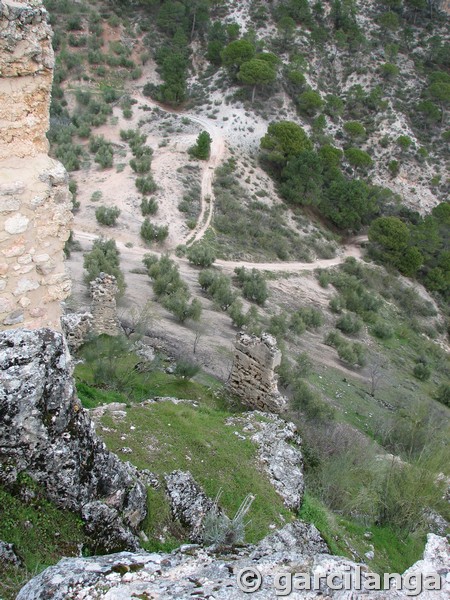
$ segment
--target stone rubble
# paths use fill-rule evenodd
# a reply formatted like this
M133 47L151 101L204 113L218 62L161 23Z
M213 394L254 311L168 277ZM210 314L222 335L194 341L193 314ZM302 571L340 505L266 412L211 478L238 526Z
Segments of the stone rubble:
M88 312L83 313L70 313L62 316L61 321L62 329L68 344L69 348L72 352L76 352L88 339L93 329L93 315Z
M0 564L4 567L9 566L20 567L24 567L23 562L21 558L16 554L13 544L0 541Z

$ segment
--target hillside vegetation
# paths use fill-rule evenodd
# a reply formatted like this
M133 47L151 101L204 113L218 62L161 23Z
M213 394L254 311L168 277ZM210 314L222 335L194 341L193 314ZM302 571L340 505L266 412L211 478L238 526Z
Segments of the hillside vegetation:
M102 270L116 275L120 287L119 312L129 338L91 340L80 352L75 374L79 396L95 417L99 434L117 455L160 476L176 468L190 470L212 498L222 489L223 507L231 516L248 493L256 494L246 541L255 541L296 515L285 508L268 480L255 467L255 446L225 422L244 408L225 391L236 332L272 333L284 353L279 372L280 387L289 400L288 419L296 423L303 441L307 493L299 516L317 525L333 552L361 560L376 570L403 570L420 557L427 531L447 532L450 513L444 498L450 475L450 369L449 364L450 222L448 165L450 78L449 18L440 0L235 0L143 0L136 2L45 0L53 26L56 63L48 137L52 153L70 173L75 229L66 249L75 291L68 305L77 310L89 306L86 284ZM147 550L171 549L186 540L186 532L173 522L163 490L148 488ZM157 357L142 373L132 343L138 338L158 347ZM19 545L29 569L41 568L25 544ZM159 395L187 402L146 402ZM50 547L44 562L54 560L59 550Z

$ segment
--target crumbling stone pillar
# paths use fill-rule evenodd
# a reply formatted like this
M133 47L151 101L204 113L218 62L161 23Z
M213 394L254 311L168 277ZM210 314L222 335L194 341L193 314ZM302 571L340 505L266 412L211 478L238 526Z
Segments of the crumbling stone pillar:
M0 328L25 327L29 329L48 327L60 330L61 303L70 294L71 282L65 270L63 248L69 235L72 216L67 173L62 165L48 156L48 143L46 135L49 125L49 110L54 62L50 27L47 21L48 13L37 0L29 3L18 0L0 0Z
M259 337L241 332L236 337L233 366L228 386L231 392L238 396L246 406L252 409L280 413L286 406L288 400L279 393L277 385L277 376L274 369L281 364L281 352L278 347L275 338L268 334L264 333Z
M76 313L63 315L61 319L61 323L64 335L66 339L70 351L75 352L88 340L93 328L93 317L91 313L86 312L84 313Z
M115 336L119 335L122 330L117 316L116 297L118 290L117 282L115 277L111 275L101 272L97 278L90 283L90 291L92 299L91 308L93 330L97 335L104 334Z

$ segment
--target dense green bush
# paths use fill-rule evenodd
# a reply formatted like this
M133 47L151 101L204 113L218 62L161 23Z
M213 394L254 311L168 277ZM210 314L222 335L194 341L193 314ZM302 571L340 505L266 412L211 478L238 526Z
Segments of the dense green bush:
M135 182L136 187L143 195L152 194L158 189L156 183L155 183L151 174L144 177L138 177Z
M360 123L356 121L349 121L344 124L344 131L352 140L363 139L366 137L366 130L364 126Z
M163 307L170 312L182 323L189 319L195 321L199 321L201 316L202 307L200 301L197 299L193 299L189 304L189 295L180 289L174 293L163 298L162 301Z
M174 372L175 376L185 380L190 380L199 372L200 368L197 364L188 359L183 358L178 360Z
M154 225L147 217L141 225L140 233L141 237L148 243L156 242L159 243L163 242L168 236L169 230L167 225L163 226Z
M85 276L85 281L88 285L92 281L102 272L107 273L116 277L120 295L123 295L126 285L124 275L120 268L120 254L114 240L98 239L93 242L92 250L84 254L84 267L87 272Z
M244 313L242 300L236 298L232 303L229 308L228 313L234 326L240 329L247 325L248 321L248 316Z
M372 326L371 330L374 336L380 339L389 339L393 337L394 331L392 327L388 324L382 321L378 321Z
M324 339L324 344L334 347L337 351L340 359L352 366L358 365L363 367L366 363L366 354L364 346L361 344L356 342L352 343L348 342L337 330L331 330Z
M298 96L297 101L297 106L299 111L303 114L310 116L314 116L323 106L324 102L321 97L319 93L312 90L306 90Z
M359 318L355 316L350 313L346 313L340 317L336 323L336 328L348 335L356 334L360 332L362 327L362 322Z
M94 161L99 164L103 168L108 168L112 167L113 163L113 159L114 153L113 147L111 143L106 141L103 136L91 136L89 143L89 148L92 153L95 153Z
M402 218L394 216L377 218L371 225L368 232L371 245L369 249L371 256L383 263L392 265L405 275L418 278L430 291L439 292L444 296L450 292L450 267L449 254L447 248L447 233L450 222L450 205L446 203L441 203L432 210L425 218L415 213Z
M438 388L436 394L436 399L440 402L446 406L450 408L450 383L442 383Z
M364 366L366 364L365 347L358 343L349 344L351 343L345 343L337 347L338 355L340 359L352 366L356 365L360 366Z
M149 172L151 167L151 160L149 156L144 155L140 158L135 158L131 159L129 164L133 171L139 174L144 174Z
M153 215L156 214L156 213L158 209L158 205L157 201L153 198L147 199L149 198L143 198L140 205L141 212L143 216Z
M109 207L101 206L96 209L95 214L97 220L101 225L110 226L115 226L118 218L121 212L119 208L115 207Z
M206 267L210 267L214 262L216 258L215 252L212 247L207 244L203 242L199 242L192 245L187 251L186 255L189 261L193 264L197 266Z
M344 151L345 158L353 167L361 169L366 169L372 166L373 162L369 154L366 152L357 148L349 148Z
M181 278L178 267L174 261L166 254L159 258L155 255L148 254L142 259L153 284L153 290L158 301L182 323L188 319L199 321L202 309L201 303L196 299L189 302L190 298L189 290L187 285Z
M222 310L227 310L233 303L236 299L236 293L232 290L231 278L210 269L206 269L199 274L199 284L213 300L216 305Z
M243 266L235 269L237 279L242 288L243 296L247 299L260 305L263 305L269 296L267 285L263 275L255 269L251 271L246 270Z
M421 362L420 362L415 365L415 366L413 370L414 377L419 380L422 381L426 381L430 378L431 374L431 371L429 367Z
M198 136L195 145L190 148L188 152L192 157L203 160L208 160L210 156L210 151L211 147L212 139L207 131L202 131Z

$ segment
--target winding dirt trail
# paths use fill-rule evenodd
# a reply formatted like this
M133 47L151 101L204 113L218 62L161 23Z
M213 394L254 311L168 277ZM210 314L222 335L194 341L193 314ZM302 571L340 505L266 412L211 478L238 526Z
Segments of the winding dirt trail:
M350 256L361 260L362 254L361 243L368 238L359 237L354 239L345 246L339 256L329 259L321 259L311 262L300 262L300 261L268 263L264 262L234 261L228 261L219 259L215 261L214 265L221 268L222 271L232 273L236 267L281 273L295 273L305 271L313 271L319 268L326 268L336 266L341 264ZM138 246L129 247L120 240L116 240L116 244L122 258L129 262L139 260L139 263L145 255L149 253L161 256L165 252L146 247ZM77 240L92 243L100 236L93 233L74 229L74 233ZM190 264L187 259L173 255L171 256L177 263L188 265ZM133 264L135 267L140 265Z
M210 225L212 220L214 209L214 203L213 182L215 169L219 166L222 161L226 151L226 145L224 137L217 126L211 123L208 119L189 113L171 110L144 96L140 90L135 92L134 96L142 102L151 107L156 108L165 113L172 115L185 117L201 126L204 130L208 132L212 139L210 157L208 161L202 162L201 193L201 211L195 229L178 242L180 243L189 246L202 238Z
M208 161L202 161L201 192L201 212L195 229L191 231L183 238L177 241L177 244L191 245L201 239L211 224L214 212L214 199L213 184L215 171L226 155L226 143L224 135L217 126L208 119L188 112L182 112L169 109L143 95L141 89L134 89L133 94L134 98L148 106L174 116L187 118L191 121L200 125L202 129L208 132L212 140L210 157ZM232 273L236 267L283 273L294 273L304 271L312 271L318 268L325 268L339 265L348 257L362 258L361 244L368 238L361 236L354 238L344 246L338 256L330 259L319 259L313 262L261 262L217 260L215 264L225 272ZM131 266L134 261L134 267L141 266L141 262L144 255L150 252L159 255L167 251L172 255L173 247L162 251L139 245L129 246L119 239L115 239L122 258ZM86 242L90 245L99 235L92 232L75 228L74 233L78 240ZM179 263L188 265L187 259L172 256Z

